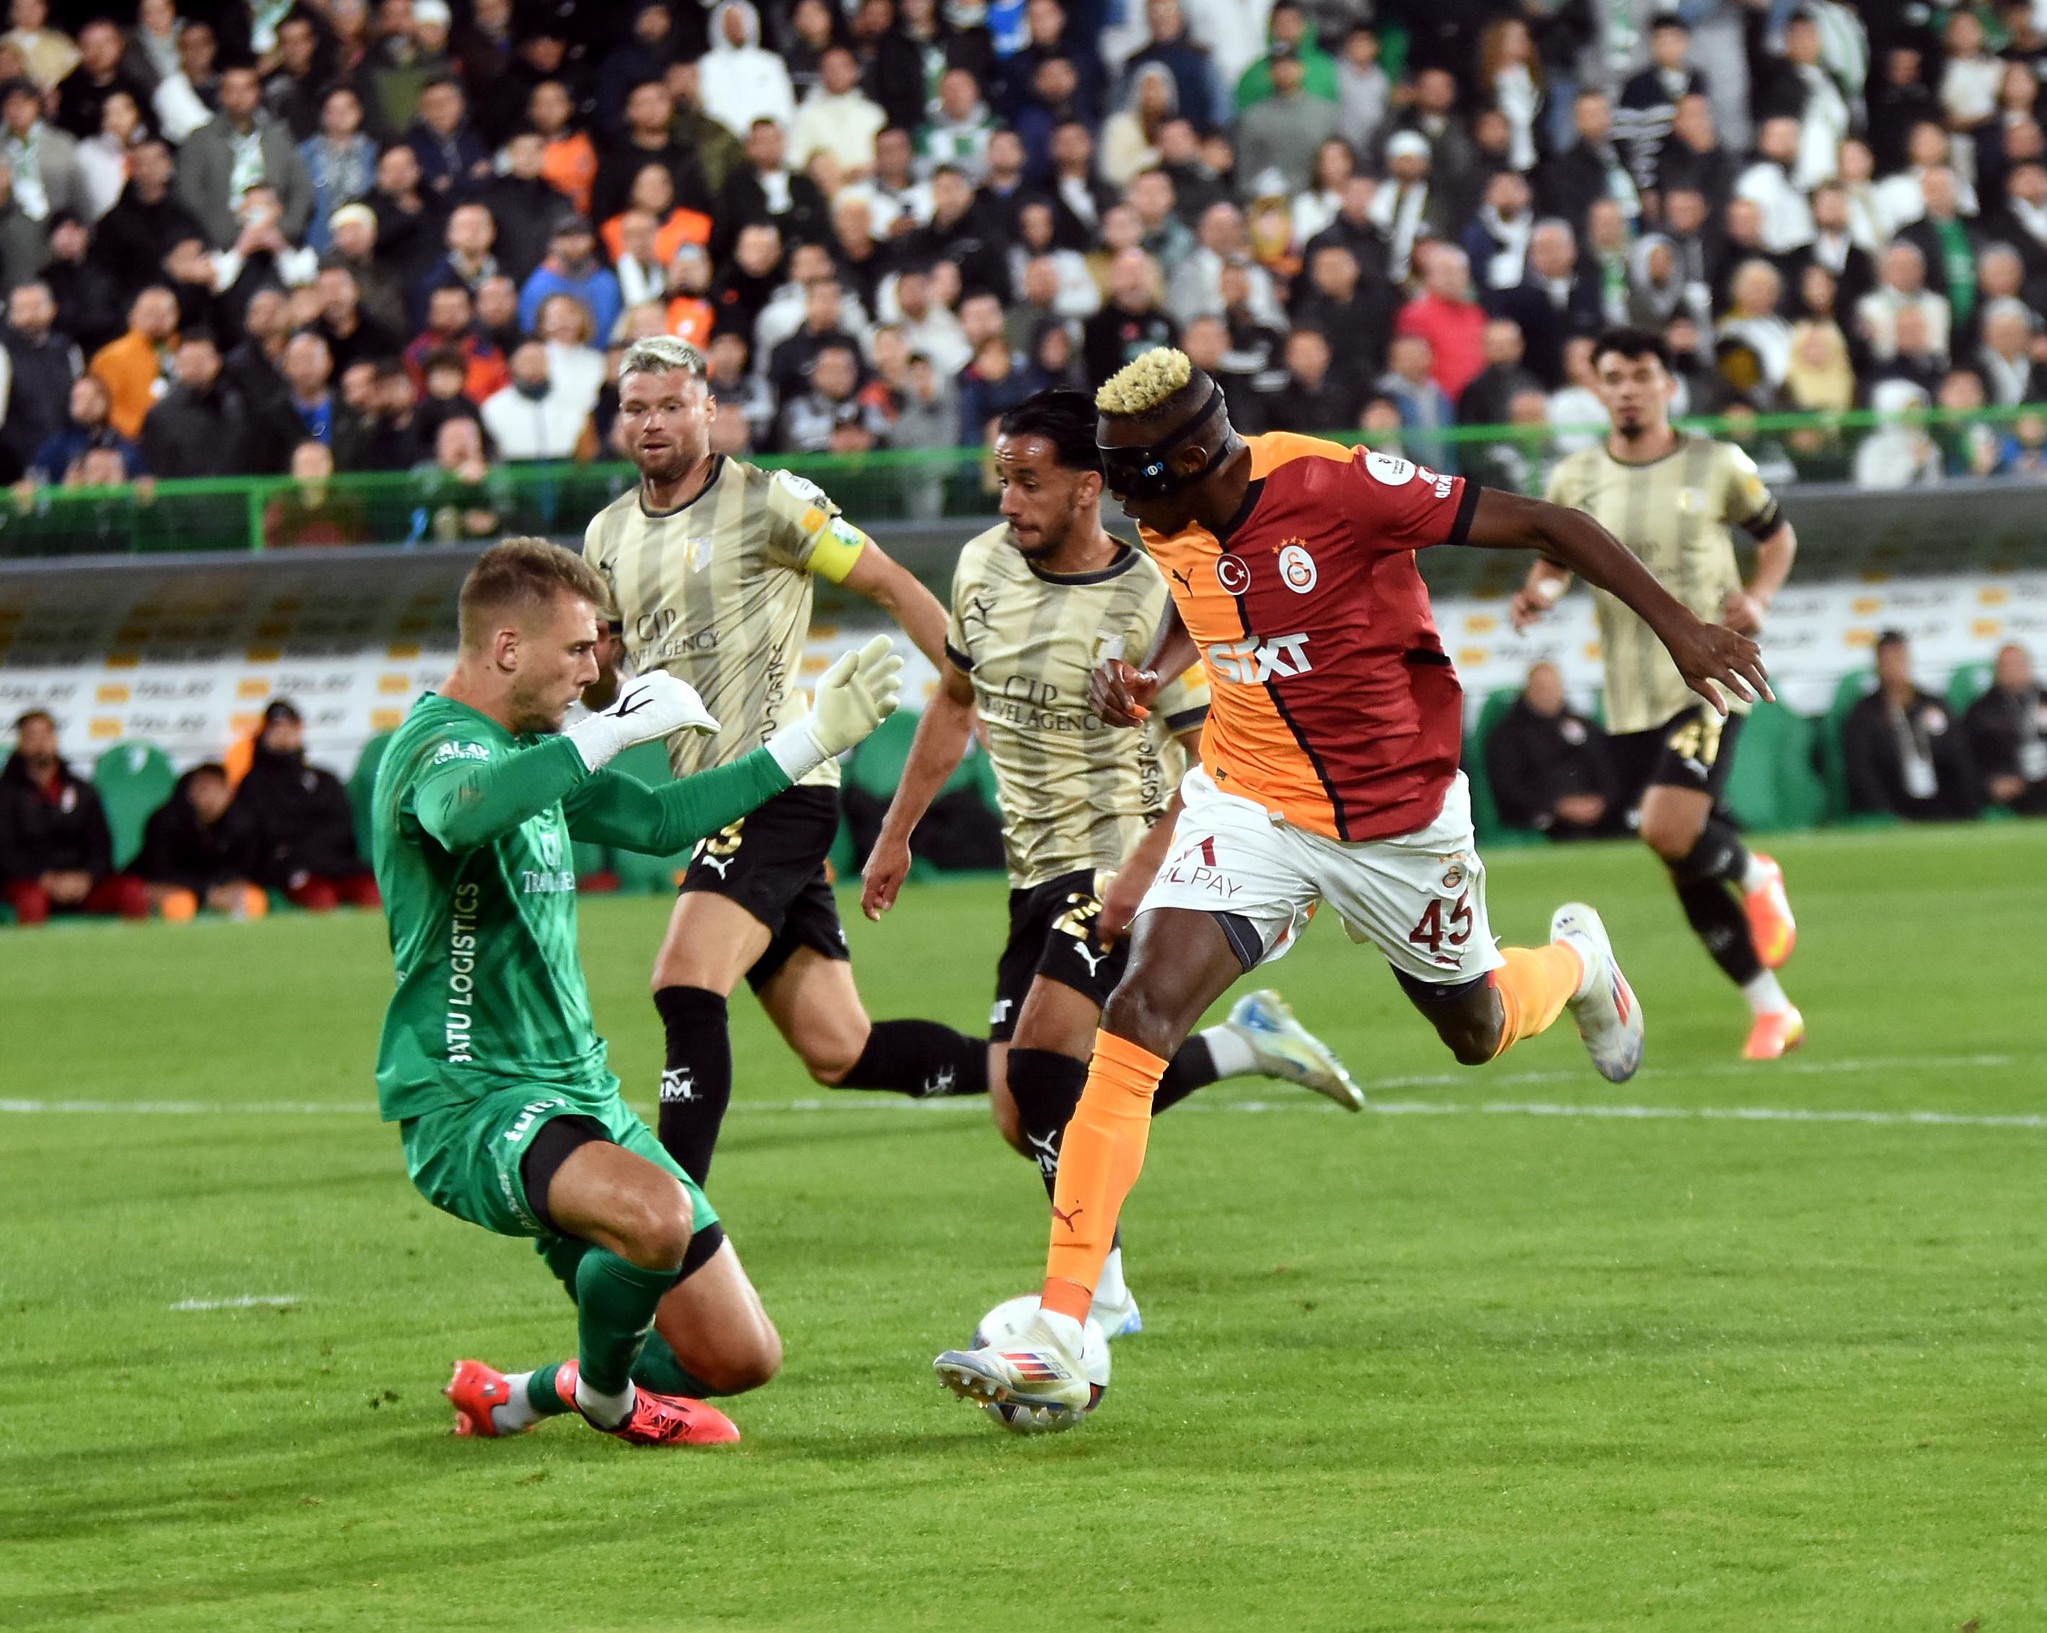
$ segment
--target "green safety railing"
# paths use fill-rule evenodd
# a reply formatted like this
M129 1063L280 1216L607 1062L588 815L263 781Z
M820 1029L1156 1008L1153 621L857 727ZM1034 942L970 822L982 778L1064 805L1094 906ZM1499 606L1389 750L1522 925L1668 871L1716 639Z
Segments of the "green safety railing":
M629 464L497 465L478 483L420 471L334 476L312 490L287 477L140 482L116 488L68 488L22 484L0 495L0 558L179 552L252 552L330 544L421 545L529 533L578 536L592 514L631 488ZM995 487L986 449L884 450L860 456L757 456L757 464L792 469L814 480L862 524L935 522L950 517L987 517L994 509ZM1604 427L1505 426L1449 427L1377 438L1354 430L1330 434L1346 444L1392 445L1424 462L1450 465L1495 485L1537 493L1552 457L1603 433ZM1857 413L1750 416L1684 422L1687 428L1729 438L1749 449L1775 480L1848 481L1862 440L1897 418ZM2047 476L2047 406L1957 412L1930 410L1912 417L1941 447L1950 475L1991 475L2007 446L2016 442L2026 468Z

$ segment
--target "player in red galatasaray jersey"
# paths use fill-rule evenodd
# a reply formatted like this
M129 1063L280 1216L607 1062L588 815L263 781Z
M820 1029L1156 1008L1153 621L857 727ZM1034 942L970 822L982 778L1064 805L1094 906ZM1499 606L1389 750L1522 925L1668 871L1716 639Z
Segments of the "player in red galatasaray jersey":
M1011 1344L939 1356L938 1375L964 1399L1013 1403L1013 1425L1054 1430L1080 1421L1096 1397L1080 1361L1090 1298L1123 1201L1143 1164L1151 1095L1171 1056L1206 1009L1244 973L1289 951L1316 905L1327 904L1355 943L1374 947L1460 1062L1481 1065L1549 1027L1568 1006L1598 1071L1616 1082L1640 1064L1643 1020L1595 911L1576 902L1557 909L1546 946L1499 949L1493 944L1460 757L1463 694L1436 630L1414 552L1438 545L1534 550L1617 596L1656 632L1687 684L1720 711L1725 698L1769 694L1757 647L1743 634L1699 620L1605 530L1584 513L1476 486L1392 456L1285 433L1241 439L1230 425L1220 389L1181 353L1160 347L1124 367L1096 396L1106 477L1171 586L1173 607L1141 668L1113 659L1098 670L1091 702L1110 724L1136 725L1163 683L1200 661L1213 687L1200 767L1188 773L1172 850L1139 908L1127 972L1104 1009L1083 1095L1063 1140L1041 1314Z

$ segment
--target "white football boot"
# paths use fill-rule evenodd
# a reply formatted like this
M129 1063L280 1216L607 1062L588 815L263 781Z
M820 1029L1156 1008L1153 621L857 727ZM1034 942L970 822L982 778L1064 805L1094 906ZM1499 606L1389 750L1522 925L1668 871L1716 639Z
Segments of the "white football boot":
M1333 1051L1299 1023L1278 991L1263 989L1245 995L1234 1004L1224 1024L1252 1047L1261 1075L1288 1080L1323 1095L1350 1112L1362 1111L1367 1101Z
M1644 1045L1644 1025L1641 1007L1619 967L1599 914L1589 905L1574 902L1558 907L1551 920L1550 939L1569 943L1584 960L1585 972L1578 991L1567 1005L1597 1071L1615 1084L1629 1080L1639 1068Z
M1001 1415L1011 1427L1030 1432L1060 1431L1078 1425L1100 1399L1100 1391L1091 1383L1080 1360L1055 1331L1052 1319L1040 1312L1009 1342L973 1350L945 1350L932 1363L940 1381L958 1397L978 1405L1007 1408Z

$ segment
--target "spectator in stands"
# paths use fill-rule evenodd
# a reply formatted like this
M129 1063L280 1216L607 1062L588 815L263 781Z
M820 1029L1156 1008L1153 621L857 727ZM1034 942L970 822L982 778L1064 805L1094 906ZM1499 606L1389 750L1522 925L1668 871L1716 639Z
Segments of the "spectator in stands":
M43 122L43 102L36 86L25 79L14 79L0 87L0 150L12 174L15 203L29 220L42 223L54 212L83 210L86 202L83 176L79 168L76 142L70 133Z
M481 420L501 458L509 461L560 460L588 456L595 449L590 427L591 398L577 388L564 389L550 378L548 348L538 340L521 345L511 356L511 382L481 404Z
M992 444L994 424L1041 385L1029 369L1023 352L1012 347L1005 333L999 332L978 338L972 359L959 380L959 415L963 437L983 445Z
M1225 309L1220 287L1223 267L1234 262L1245 265L1251 284L1250 302L1262 321L1283 328L1284 319L1270 272L1249 261L1249 244L1242 212L1228 202L1211 205L1200 218L1196 245L1173 275L1165 304L1175 323L1183 327L1199 315L1220 315Z
M1909 645L1904 633L1889 629L1879 635L1875 648L1876 688L1853 707L1843 725L1843 743L1850 809L1862 813L1886 813L1912 820L1960 819L1976 814L1977 791L1964 737L1941 699L1917 687L1912 677Z
M315 285L321 306L316 328L326 341L336 369L344 373L353 363L397 357L402 347L399 337L362 309L357 278L346 266L331 262L319 272Z
M1607 196L1622 202L1625 215L1636 214L1640 196L1613 139L1612 105L1604 92L1596 89L1580 90L1572 105L1575 139L1570 145L1538 166L1534 179L1539 210L1558 217L1577 228L1582 226L1593 200Z
M1296 48L1276 42L1268 57L1273 90L1243 112L1236 128L1241 193L1251 180L1275 171L1289 194L1305 191L1317 182L1317 156L1324 143L1336 136L1340 116L1334 103L1304 90L1306 67Z
M301 142L299 153L313 191L313 205L306 225L305 242L317 250L326 250L331 240L330 221L336 209L363 198L374 186L377 146L362 130L363 108L355 90L345 84L330 87L322 101L317 132Z
M265 502L263 520L265 548L360 544L370 542L370 524L361 503L351 496L333 491L331 483L335 467L333 452L327 443L308 439L299 443L291 453L289 470L295 486Z
M410 145L400 142L388 146L378 155L375 185L364 201L376 217L377 264L389 273L401 291L410 291L423 278L442 254L447 209L439 197L424 188L418 161Z
M1429 342L1432 376L1444 395L1453 402L1483 367L1482 333L1486 314L1473 297L1469 260L1462 249L1447 243L1431 244L1422 265L1422 293L1402 307L1395 322L1396 334L1417 336Z
M117 281L125 301L158 276L161 264L173 244L186 237L204 234L198 219L172 195L173 166L168 147L162 141L147 138L129 151L129 180L117 204L97 223L93 236L93 258Z
M574 206L548 182L543 172L546 145L535 130L516 130L505 147L506 170L485 182L474 198L491 215L495 233L494 253L502 271L519 283L530 277L546 254L552 224Z
M1366 281L1355 255L1342 242L1324 241L1308 257L1305 274L1294 279L1295 297L1291 315L1293 323L1319 329L1326 336L1340 338L1336 368L1360 388L1382 370L1386 339L1390 333L1392 290L1382 280Z
M1531 206L1532 194L1525 177L1514 170L1496 170L1486 181L1482 204L1460 238L1482 290L1488 291L1516 289L1524 283L1527 270L1527 255L1535 223Z
M47 441L59 434L66 422L72 384L84 367L77 344L53 328L57 309L48 287L38 280L18 285L7 296L7 323L0 335L9 367L10 381L5 403L4 443L18 467L29 466Z
M860 365L857 345L849 338L831 338L817 350L808 374L807 387L786 396L776 425L776 445L782 452L819 453L834 450L834 438L846 427L854 440L865 435L871 447L885 428L876 411L859 403Z
M564 82L548 77L535 85L528 96L527 117L543 142L542 178L568 201L571 209L578 213L588 213L598 164L597 151L590 135L574 126L575 104Z
M1531 230L1525 275L1518 288L1490 290L1485 297L1485 310L1493 315L1513 319L1522 331L1529 369L1552 390L1562 383L1562 353L1565 342L1575 335L1595 333L1605 322L1599 286L1581 271L1575 234L1566 222L1553 218L1537 222Z
M359 202L340 207L330 218L330 247L320 260L320 268L344 268L356 282L356 301L364 317L372 324L372 337L402 335L411 323L410 291L377 253L379 218L370 204Z
M1284 350L1287 382L1263 402L1266 429L1321 435L1352 425L1360 408L1361 388L1349 373L1331 369L1332 349L1329 338L1315 328L1296 327L1285 337Z
M257 839L245 810L237 806L226 768L210 761L182 774L165 804L148 818L134 872L145 885L149 904L168 922L190 922L202 907L238 920L264 917L269 907L266 893L253 882L258 860Z
M133 298L127 332L94 354L89 369L107 388L110 400L109 420L115 431L132 442L140 437L145 417L159 396L167 390L178 325L177 300L168 287L153 283Z
M1980 779L1982 801L2030 816L2047 815L2047 697L2038 684L2028 650L2010 642L1997 652L1990 687L1970 705L1962 719L1963 736Z
M1337 134L1354 153L1369 150L1385 124L1392 104L1392 85L1380 61L1380 40L1377 31L1364 21L1356 21L1345 31L1336 65L1339 119Z
M1388 241L1388 276L1397 283L1408 279L1416 243L1426 235L1461 230L1464 223L1448 221L1448 209L1437 195L1430 177L1431 156L1427 139L1415 130L1400 130L1388 139L1385 149L1386 176L1374 192L1369 209L1370 219Z
M151 105L159 130L170 143L180 146L212 117L218 102L217 39L212 25L200 18L185 19L176 36L176 69L160 80L152 93Z
M851 50L835 45L825 50L820 60L818 83L810 89L791 121L788 140L794 164L800 169L808 166L814 153L830 154L846 181L860 181L872 167L875 138L887 122L883 109L860 89L860 68ZM956 105L963 83L969 99L966 106L948 114L941 99L940 114L948 122L944 137L933 137L934 145L948 139L962 149L953 160L977 176L983 171L982 152L975 151L971 138L978 102L970 75L954 74L953 95Z
M1718 326L1715 339L1722 343L1733 341L1750 348L1761 373L1760 386L1769 393L1783 384L1790 362L1791 329L1779 312L1782 298L1783 280L1770 261L1758 258L1740 264L1730 282L1731 305Z
M469 195L491 175L491 151L470 120L467 99L458 80L450 76L429 81L420 94L418 115L406 135L419 166L423 186L449 204Z
M775 53L761 48L759 15L749 0L721 0L711 15L709 52L698 63L703 110L735 135L746 140L756 120L769 119L786 129L795 112L794 94L786 66Z
M1083 350L1087 375L1095 382L1103 381L1133 358L1154 347L1173 343L1175 325L1158 303L1159 277L1155 264L1144 251L1133 246L1118 253L1112 266L1108 300L1084 326Z
M91 254L92 238L87 226L75 214L54 214L49 222L51 258L42 271L43 282L50 290L56 306L55 328L72 337L88 357L121 333L124 327L124 304L118 279Z
M1619 836L1626 831L1620 786L1605 733L1595 722L1569 708L1559 670L1549 662L1532 665L1522 692L1485 741L1483 752L1488 780L1502 819L1512 827L1537 830L1556 840Z
M1934 350L1947 352L1951 324L1949 303L1926 287L1926 259L1916 244L1901 239L1893 241L1881 256L1878 285L1856 305L1855 311L1862 337L1873 358L1886 362L1898 354L1897 322L1900 311L1913 308L1921 315Z
M664 84L656 78L633 86L626 100L624 129L621 139L602 151L591 190L590 214L595 221L608 222L626 208L638 177L648 165L658 165L666 171L671 185L669 205L704 217L706 228L715 210L711 193L692 154L673 138L674 103Z
M502 530L501 515L510 505L510 491L485 458L482 427L476 419L455 416L442 422L436 434L432 458L414 471L432 539L449 542L487 537Z
M333 65L310 12L296 7L277 21L275 63L262 77L263 106L288 128L301 147L318 133L322 91L332 77Z
M1431 345L1422 334L1396 334L1388 347L1388 367L1372 387L1376 395L1390 400L1398 412L1402 429L1400 448L1410 457L1443 471L1457 470L1454 447L1438 435L1456 422L1453 403L1437 382Z
M306 763L303 720L295 705L277 698L266 707L248 771L236 791L234 804L255 834L257 883L284 893L295 905L318 912L343 904L370 909L381 904L376 883L356 848L353 816L344 787L332 773Z
M78 35L79 63L58 86L52 123L81 142L100 133L105 105L112 96L126 96L137 110L148 105L153 82L123 62L124 44L119 28L108 18L94 18L81 28Z
M484 280L498 275L500 267L492 252L497 229L489 210L479 203L458 203L449 213L444 234L445 252L413 291L410 314L416 322L425 321L431 295L442 287L459 287L472 298Z
M16 747L0 774L0 894L22 926L42 925L53 913L101 915L137 919L148 916L148 898L139 879L114 871L111 835L101 802L90 783L76 776L59 756L56 723L48 712L34 708L16 719Z
M1464 425L1500 425L1508 422L1510 405L1515 394L1526 391L1545 392L1544 384L1525 366L1525 345L1518 325L1511 318L1493 318L1488 320L1481 335L1485 366L1473 379L1455 405L1458 422Z
M225 249L234 244L240 230L234 210L244 192L260 180L276 191L281 207L280 231L294 244L302 238L314 204L312 181L289 130L262 109L260 83L254 66L233 65L220 74L220 114L186 140L180 154L177 178L179 198L199 221L212 248Z
M1888 489L1937 484L1944 479L1944 462L1939 447L1926 432L1923 418L1929 399L1923 387L1909 381L1892 379L1878 383L1871 394L1871 407L1878 419L1878 429L1866 436L1856 451L1853 472L1857 486L1867 489Z
M545 345L550 379L569 401L579 401L593 409L608 378L605 354L596 347L587 310L571 296L557 294L543 304L535 338ZM669 333L661 307L653 306L645 334Z
M2034 359L2033 350L2039 323L2034 313L2020 300L2006 297L1992 300L1982 313L1982 342L1975 356L1976 371L1982 376L1990 400L2007 407L2047 401L2047 368Z
M110 401L106 386L97 376L86 374L73 381L69 391L67 423L40 446L32 461L31 472L37 480L54 485L63 485L72 469L88 451L104 449L115 453L121 461L123 478L131 480L141 473L139 454L133 443L119 435L107 422Z
M147 413L140 443L143 463L151 475L162 478L220 477L247 473L250 430L242 398L221 380L222 358L214 337L208 330L194 329L180 335L175 362L177 384Z
M289 388L291 405L303 438L326 445L332 442L335 403L330 388L332 376L332 356L324 339L316 331L306 330L290 337L282 351L280 371Z
M1192 122L1197 129L1206 130L1221 122L1226 113L1213 56L1207 46L1190 35L1179 0L1147 0L1145 11L1149 40L1124 62L1126 88L1136 84L1146 69L1155 65L1167 72L1172 88L1172 105L1178 114Z
M590 313L596 333L608 338L623 308L616 275L596 261L591 224L586 216L566 216L555 225L548 256L521 289L518 312L521 329L531 333L537 323L540 306L551 294L565 293L578 298ZM742 4L745 0L725 0L730 4Z

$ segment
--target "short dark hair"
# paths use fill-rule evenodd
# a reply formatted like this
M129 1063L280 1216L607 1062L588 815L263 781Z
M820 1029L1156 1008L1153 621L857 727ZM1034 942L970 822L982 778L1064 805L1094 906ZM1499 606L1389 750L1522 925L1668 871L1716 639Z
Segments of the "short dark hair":
M1101 473L1102 463L1096 440L1098 417L1091 394L1076 389L1048 388L1036 392L999 417L997 434L1010 437L1037 436L1051 446L1057 466L1074 471Z
M1638 328L1611 328L1601 333L1594 341L1592 360L1595 367L1602 356L1613 353L1628 362L1653 357L1667 373L1675 373L1674 359L1670 346L1663 336L1652 331Z
M462 645L468 649L486 638L486 620L500 613L538 609L564 593L578 596L603 613L609 608L604 579L578 554L538 537L511 537L489 548L480 556L461 585L458 618Z
M1908 645L1908 636L1901 630L1892 626L1882 631L1877 635L1874 645L1876 650Z
M14 729L18 732L31 722L39 720L50 726L53 731L57 728L54 716L48 710L38 707L34 707L23 712L14 720Z

